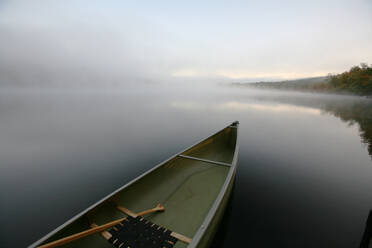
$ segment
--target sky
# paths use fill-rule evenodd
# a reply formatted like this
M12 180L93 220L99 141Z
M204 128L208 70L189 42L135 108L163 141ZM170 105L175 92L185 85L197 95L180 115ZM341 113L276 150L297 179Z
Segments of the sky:
M265 79L276 80L327 75L329 73L340 73L361 62L372 63L372 0L278 1L274 0L246 1L140 1L52 0L14 1L0 0L0 83L15 83L25 81L36 84L40 81L60 81L82 80L94 76L101 81L113 81L126 78L141 78L149 80L184 78L190 80L196 78L223 79L232 81L247 80L255 81Z

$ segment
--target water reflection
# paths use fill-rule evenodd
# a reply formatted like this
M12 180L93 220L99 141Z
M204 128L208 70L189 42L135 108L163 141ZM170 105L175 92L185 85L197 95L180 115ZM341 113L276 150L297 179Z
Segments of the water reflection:
M360 134L362 141L366 146L372 158L372 105L370 101L355 101L351 102L347 108L338 103L330 103L325 106L325 111L333 114L338 117L342 120L349 123L349 124L358 123L359 127Z
M313 114L317 115L321 114L321 111L317 109L313 108L305 107L301 107L292 105L284 104L274 104L276 105L270 104L245 103L233 102L228 102L222 105L222 109L239 110L237 111L248 110L264 111L275 112L285 112L298 113Z
M170 106L180 109L189 110L203 110L236 111L240 112L243 111L258 111L279 112L302 113L312 114L316 115L320 115L321 111L315 108L305 107L298 106L286 104L250 103L231 101L226 101L228 102L213 104L206 104L191 102L174 102L170 103Z
M300 109L295 109L293 105L303 107L305 107L304 111L316 113L322 112L334 115L350 125L358 124L359 128L359 131L362 143L366 146L372 159L372 99L364 98L360 97L346 96L322 95L300 93L298 94L291 94L289 98L287 94L277 94L268 96L262 95L256 98L256 100L263 101L275 101L283 104L291 104L292 106L291 111L302 110Z

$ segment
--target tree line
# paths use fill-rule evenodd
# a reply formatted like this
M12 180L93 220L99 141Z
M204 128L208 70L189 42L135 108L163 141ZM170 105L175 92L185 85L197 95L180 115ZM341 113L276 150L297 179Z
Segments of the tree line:
M338 74L334 75L330 74L325 77L320 77L300 79L275 82L240 83L233 83L234 86L249 86L263 88L265 88L295 90L313 91L320 92L350 93L361 95L372 95L372 66L362 62L359 66L354 66L348 71Z
M349 92L362 95L372 95L372 63L369 67L366 63L361 63L360 66L353 66L350 70L337 75L329 75L328 82L321 83L317 85L314 85L314 89L322 89L336 91L345 92Z

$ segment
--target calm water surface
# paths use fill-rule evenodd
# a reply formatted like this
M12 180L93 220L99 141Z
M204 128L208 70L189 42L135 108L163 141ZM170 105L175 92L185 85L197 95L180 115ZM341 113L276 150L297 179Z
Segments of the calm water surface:
M0 97L0 219L0 247L23 247L27 246L101 198L173 154L218 130L236 119L240 121L240 149L237 176L233 196L214 247L231 247L241 244L251 247L358 247L363 233L368 212L372 207L372 100L362 98L282 92L255 91L246 89L226 88L209 88L197 89L154 87L144 89L36 90L0 90Z

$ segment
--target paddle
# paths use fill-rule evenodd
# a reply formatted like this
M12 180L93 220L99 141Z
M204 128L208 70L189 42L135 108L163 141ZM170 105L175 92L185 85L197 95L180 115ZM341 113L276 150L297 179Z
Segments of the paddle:
M138 213L139 214L136 214L129 210L124 207L117 205L117 209L134 218L135 218L138 216L140 216L151 213L153 212L152 209ZM188 244L191 242L191 238L189 238L181 234L174 232L173 231L170 235L175 238L187 244ZM164 211L164 207L160 204L159 204L153 209L158 209L158 211Z
M50 248L62 245L81 238L89 235L104 231L104 230L109 228L118 224L126 219L126 217L124 217L105 224L103 225L97 226L81 232L60 239L37 247L40 248ZM132 216L133 218L133 215L137 216L141 216L147 214L159 211L164 211L164 207L160 204L159 203L156 207L136 214L126 209L128 212L127 216L128 215Z

